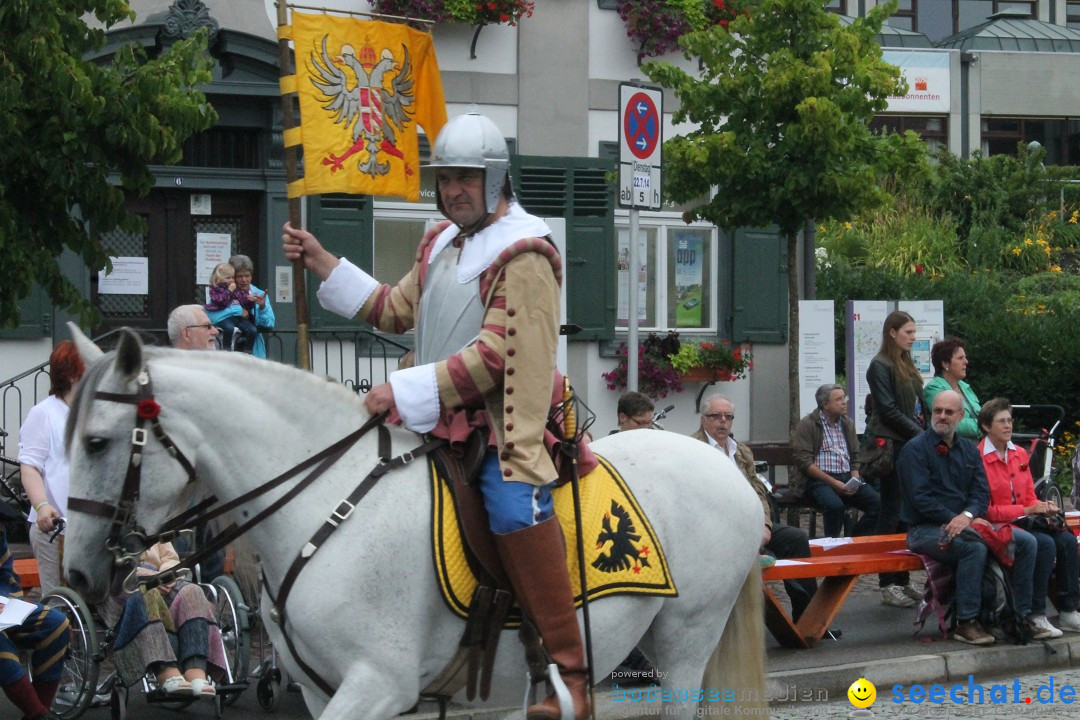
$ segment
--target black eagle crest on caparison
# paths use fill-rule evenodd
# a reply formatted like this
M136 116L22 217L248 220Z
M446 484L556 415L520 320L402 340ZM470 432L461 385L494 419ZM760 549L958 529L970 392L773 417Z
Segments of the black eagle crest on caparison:
M591 564L601 572L612 573L631 569L635 573L639 573L642 567L651 567L648 560L650 549L646 544L638 548L634 544L642 539L637 533L629 513L612 499L610 511L603 516L602 531L598 534L596 549L601 550L607 543L611 543L610 550L606 553L600 553ZM616 528L612 527L612 518L616 519Z

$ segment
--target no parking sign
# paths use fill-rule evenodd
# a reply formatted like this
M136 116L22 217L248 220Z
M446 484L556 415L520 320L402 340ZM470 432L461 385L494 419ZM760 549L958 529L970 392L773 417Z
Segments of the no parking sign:
M619 170L619 206L625 208L643 208L659 211L661 204L662 117L662 89L642 86L623 82L620 86L619 116L620 155Z

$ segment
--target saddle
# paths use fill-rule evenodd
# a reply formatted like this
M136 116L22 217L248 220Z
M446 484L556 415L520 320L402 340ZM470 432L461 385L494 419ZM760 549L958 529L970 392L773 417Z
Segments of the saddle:
M477 427L465 442L456 447L444 446L429 454L437 475L452 495L466 562L478 582L469 605L465 629L454 657L438 676L420 693L425 696L449 697L465 686L469 701L478 694L485 701L490 693L491 679L499 637L513 603L513 595L509 580L498 556L482 495L475 483L487 449L486 434Z

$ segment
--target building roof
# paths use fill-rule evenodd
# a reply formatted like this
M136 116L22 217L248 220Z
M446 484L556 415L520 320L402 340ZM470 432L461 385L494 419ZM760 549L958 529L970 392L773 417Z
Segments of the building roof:
M135 13L135 22L122 21L108 29L112 31L143 26L158 26L167 25L180 36L185 36L198 27L205 26L210 28L212 36L218 30L226 30L259 37L276 42L276 30L268 14L265 0L129 0L129 5ZM101 26L91 16L87 24Z
M1080 31L1068 27L1041 22L1017 11L1002 11L991 16L988 21L938 41L936 47L966 50L988 50L1080 53Z
M897 48L930 48L934 46L927 36L921 33L887 25L883 25L880 32L874 37L881 47ZM854 18L842 14L838 16L842 25L851 25Z

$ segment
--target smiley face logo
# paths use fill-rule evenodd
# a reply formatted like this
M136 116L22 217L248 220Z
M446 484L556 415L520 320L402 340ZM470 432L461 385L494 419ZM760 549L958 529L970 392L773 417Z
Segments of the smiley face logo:
M864 678L860 678L851 685L848 690L848 698L852 705L857 708L867 708L873 704L876 699L876 688L871 682Z

